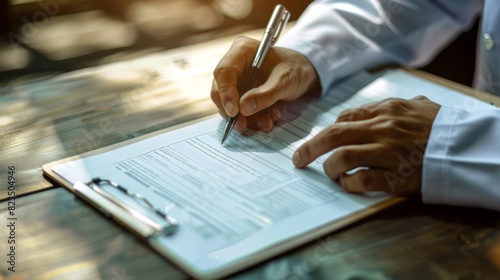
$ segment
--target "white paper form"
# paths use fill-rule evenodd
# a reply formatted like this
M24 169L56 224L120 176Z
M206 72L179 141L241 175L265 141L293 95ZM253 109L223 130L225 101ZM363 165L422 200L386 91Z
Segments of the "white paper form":
M251 136L243 136L234 131L224 146L220 146L221 132L224 121L220 118L215 118L141 141L109 152L55 166L52 170L73 184L78 180L86 182L95 177L110 179L148 198L157 207L164 210L181 223L176 234L160 239L161 246L179 263L196 271L202 276L232 265L275 245L305 234L334 221L385 200L387 196L372 196L348 194L323 174L322 164L324 156L303 170L297 169L292 164L291 157L296 148L335 121L337 115L344 109L394 96L408 98L424 93L431 99L451 103L463 102L464 96L448 89L424 81L402 72L396 71L387 74L365 87L373 78L368 75L359 75L338 85L331 94L310 103L298 118L277 128L271 133L257 133Z

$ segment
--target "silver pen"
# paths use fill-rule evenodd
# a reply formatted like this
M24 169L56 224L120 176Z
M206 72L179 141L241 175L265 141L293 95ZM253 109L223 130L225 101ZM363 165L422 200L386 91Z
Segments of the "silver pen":
M239 87L238 91L240 95L248 91L252 86L263 62L270 48L277 40L281 32L286 25L290 17L289 11L282 5L278 4L275 8L258 47L256 51L250 72L243 87ZM226 123L222 137L221 144L222 145L228 137L234 126L239 116L239 112L235 117L227 117Z

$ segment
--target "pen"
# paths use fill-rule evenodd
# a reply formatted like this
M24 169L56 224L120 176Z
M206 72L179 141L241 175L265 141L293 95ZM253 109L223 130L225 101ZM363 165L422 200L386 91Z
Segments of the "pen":
M251 70L243 87L239 87L238 91L240 95L248 91L252 86L256 76L264 60L264 59L270 48L277 40L281 32L286 25L290 17L289 11L282 5L278 4L275 8L263 35L254 57ZM227 118L221 141L221 146L225 142L232 130L240 114L239 113L234 117L229 117Z

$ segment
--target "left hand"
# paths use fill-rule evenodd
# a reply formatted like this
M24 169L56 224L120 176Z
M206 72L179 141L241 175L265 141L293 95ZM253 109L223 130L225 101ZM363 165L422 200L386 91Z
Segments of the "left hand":
M383 191L395 195L410 195L419 193L421 188L422 165L424 153L433 122L440 108L439 105L422 96L418 96L410 100L399 99L393 98L346 110L340 113L335 123L322 131L298 148L293 157L293 162L296 167L303 168L320 156L334 149L330 157L324 163L324 169L327 176L340 183L347 192ZM363 167L354 173L348 172L359 167Z

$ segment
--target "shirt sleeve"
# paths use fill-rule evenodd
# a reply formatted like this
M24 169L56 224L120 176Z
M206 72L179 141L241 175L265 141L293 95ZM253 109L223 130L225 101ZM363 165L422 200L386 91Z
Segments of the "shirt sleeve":
M424 156L423 169L422 196L424 203L439 204L445 204L486 208L500 211L500 110L492 108L488 110L470 111L443 106L437 115L432 128Z
M312 2L301 16L294 27L279 40L276 45L293 49L305 55L314 66L320 78L323 93L327 93L329 88L335 81L358 71L391 63L396 63L411 66L423 65L434 57L438 51L442 48L461 31L469 27L472 21L482 8L482 1L472 0L419 0L411 1L389 0L325 0Z

